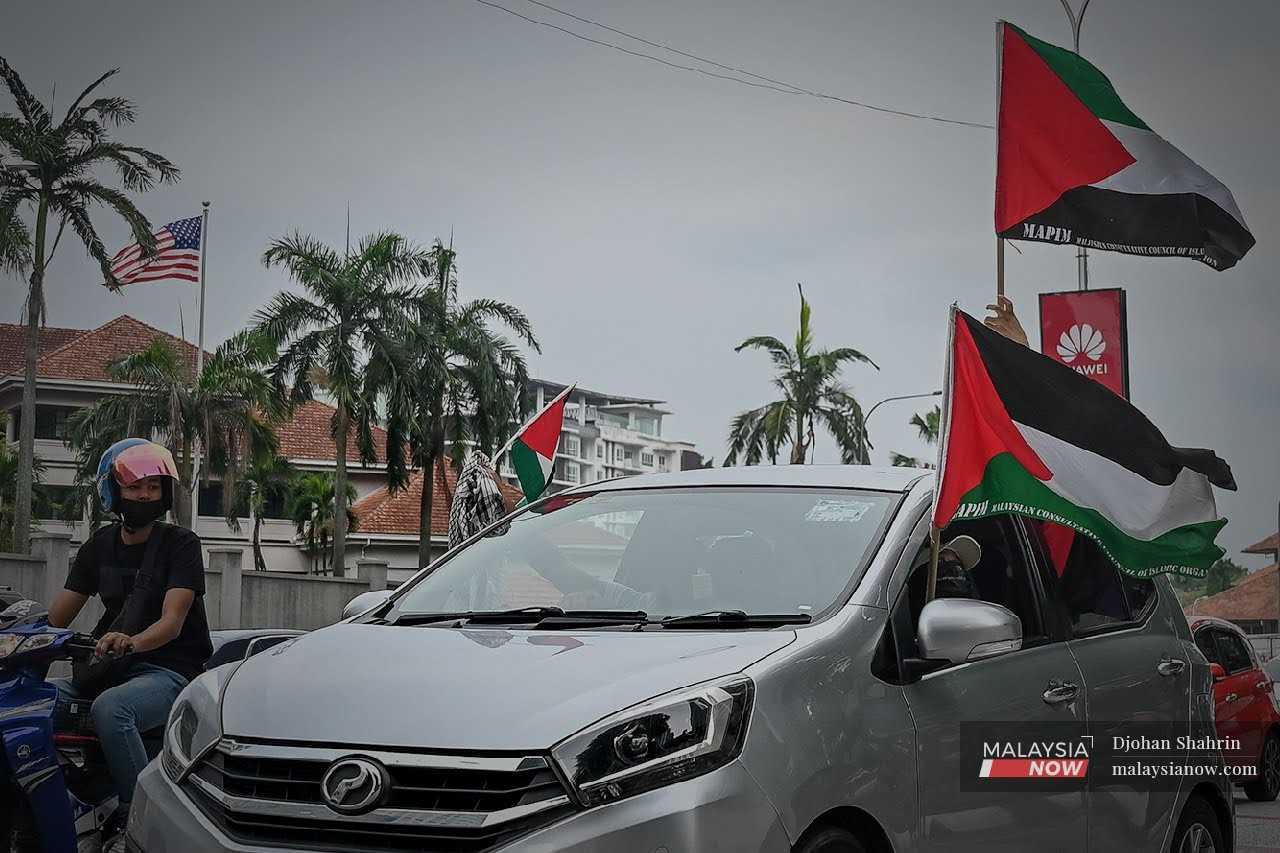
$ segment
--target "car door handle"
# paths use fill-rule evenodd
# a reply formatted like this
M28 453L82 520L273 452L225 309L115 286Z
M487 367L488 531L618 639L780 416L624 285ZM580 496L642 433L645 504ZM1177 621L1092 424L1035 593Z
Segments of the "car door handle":
M1182 660L1165 658L1161 660L1157 667L1157 672L1162 676L1167 677L1171 677L1182 673L1186 666L1186 662Z
M1255 689L1264 690L1268 688L1270 683L1267 681L1260 681L1255 684Z
M1238 694L1234 693L1228 693L1224 698L1224 702L1230 702L1234 701L1238 698Z
M1046 704L1055 705L1071 701L1077 697L1079 690L1077 683L1055 681L1050 682L1042 695L1043 700Z

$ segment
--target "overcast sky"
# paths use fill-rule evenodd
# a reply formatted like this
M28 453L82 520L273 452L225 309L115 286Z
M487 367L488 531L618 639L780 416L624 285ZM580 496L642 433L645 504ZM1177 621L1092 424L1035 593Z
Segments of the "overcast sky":
M545 378L669 401L667 432L722 460L730 417L773 398L768 357L732 349L751 334L794 335L799 281L812 302L820 344L858 346L881 366L850 368L844 377L862 402L940 388L947 304L978 314L994 294L994 132L902 118L692 75L569 38L470 0L371 2L70 3L47 0L6 4L0 48L35 93L62 106L99 72L121 66L108 91L135 99L141 115L120 137L164 153L183 169L182 182L147 195L143 209L157 225L198 213L201 199L212 200L207 341L214 344L239 328L287 281L259 263L268 240L298 228L340 247L348 202L354 235L390 227L424 243L454 233L464 295L506 299L526 309L544 346L532 369ZM1277 160L1280 3L1096 0L1085 21L1081 52L1104 69L1134 112L1231 188L1259 244L1235 269L1219 274L1193 261L1092 254L1091 284L1127 288L1133 399L1176 444L1213 447L1233 465L1241 491L1219 494L1220 509L1231 521L1220 540L1234 559L1260 566L1237 551L1276 529L1279 468L1280 187ZM916 1L551 0L557 5L639 35L801 86L906 110L990 123L995 109L994 21L1006 17L1042 38L1070 45L1070 29L1056 0ZM95 285L95 268L67 238L46 278L50 325L91 327L123 312L177 333L180 307L194 336L196 295L180 285L139 285L113 296ZM1035 293L1075 287L1074 249L1022 243L1008 258L1008 289L1036 343ZM926 455L906 423L920 403L886 403L870 422L877 462L893 450ZM597 37L623 41L522 0L501 0L516 11ZM6 278L0 320L19 320L22 284ZM108 245L123 245L126 229L104 213L98 223ZM818 461L836 460L831 438L819 437Z

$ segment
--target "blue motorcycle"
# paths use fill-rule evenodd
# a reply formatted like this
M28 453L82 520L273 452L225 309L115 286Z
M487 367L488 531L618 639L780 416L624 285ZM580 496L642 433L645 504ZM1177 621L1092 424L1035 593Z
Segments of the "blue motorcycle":
M96 853L103 843L102 828L118 806L118 798L89 720L89 702L74 702L62 709L57 709L57 688L46 679L50 666L59 661L88 660L94 653L96 642L90 635L49 627L45 611L36 602L22 601L0 613L0 738L4 739L0 759L0 853ZM159 740L147 743L149 755L159 750Z

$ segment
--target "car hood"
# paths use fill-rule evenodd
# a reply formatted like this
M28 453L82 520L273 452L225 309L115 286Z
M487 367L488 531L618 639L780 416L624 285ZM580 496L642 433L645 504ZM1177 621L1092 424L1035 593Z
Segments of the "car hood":
M230 736L450 750L543 750L604 716L668 691L738 671L793 642L795 631L600 631L558 632L428 626L404 627L342 623L282 644L245 661L232 678L223 696L223 731Z

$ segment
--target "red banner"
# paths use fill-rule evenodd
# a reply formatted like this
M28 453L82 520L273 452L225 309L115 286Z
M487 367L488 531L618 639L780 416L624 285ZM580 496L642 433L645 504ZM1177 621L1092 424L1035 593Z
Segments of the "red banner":
M1127 399L1129 395L1127 321L1124 290L1118 288L1045 293L1039 295L1041 347L1043 353L1094 379Z

